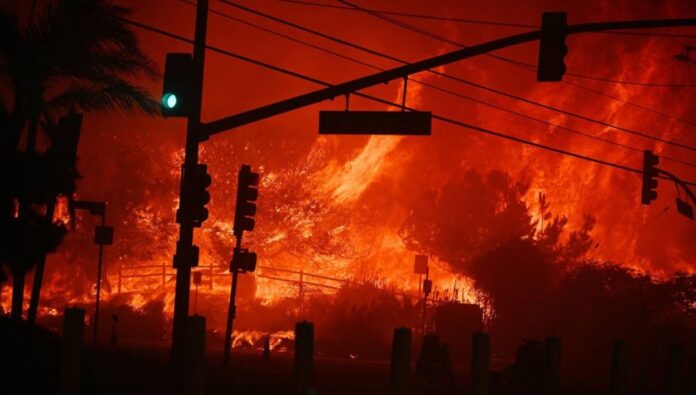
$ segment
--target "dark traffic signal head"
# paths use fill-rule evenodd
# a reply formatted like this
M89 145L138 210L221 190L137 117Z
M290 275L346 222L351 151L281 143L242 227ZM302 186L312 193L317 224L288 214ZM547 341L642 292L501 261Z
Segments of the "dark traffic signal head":
M542 21L537 74L537 81L561 81L566 71L564 60L567 53L566 39L567 33L567 13L563 12L548 12L542 14Z
M191 221L193 226L200 227L204 221L208 218L208 211L206 206L210 201L210 194L208 189L211 184L211 178L207 171L207 166L204 164L196 164L191 167L185 168L184 172L183 189L181 207L177 213L177 221L180 223Z
M256 201L258 198L258 192L259 174L251 171L250 165L242 165L239 174L237 196L234 224L233 229L235 236L241 237L244 231L253 231L255 224L253 217L256 215Z
M162 105L162 114L167 117L186 117L189 115L191 106L192 72L192 56L187 53L168 53L166 60L163 84Z
M257 258L256 253L248 251L247 249L235 248L234 251L230 269L230 272L239 271L243 273L248 272L254 272L256 267Z
M651 151L646 150L644 153L644 157L642 179L642 186L641 201L643 205L648 205L657 198L657 190L658 183L657 178L659 171L656 166L659 164L659 157Z
M180 241L177 241L176 250L173 261L174 268L193 267L198 266L199 260L199 248L195 245L190 245L188 246Z

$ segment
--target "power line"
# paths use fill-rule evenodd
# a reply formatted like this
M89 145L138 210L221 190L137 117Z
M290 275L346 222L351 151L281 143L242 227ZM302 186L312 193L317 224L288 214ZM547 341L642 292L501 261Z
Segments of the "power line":
M657 37L679 38L690 39L696 39L696 35L692 35L669 33L660 33L652 32L654 33L640 32L618 31L613 31L609 32L596 32L599 33L608 33L618 35L646 36Z
M696 151L696 147L691 146L657 137L649 134L612 124L608 122L602 121L538 102L532 100L525 97L519 96L493 88L458 77L433 70L428 70L428 72L468 85L520 101L549 110L557 112L603 126L652 140L675 146L693 151ZM404 64L409 64L405 60L335 37L277 17L232 2L227 0L220 0L220 2L253 14L329 40L380 57Z
M206 49L252 64L288 75L303 79L320 84L319 80L314 80L307 76L260 61L256 60L234 52L226 50L210 45L206 45ZM160 34L164 36L191 44L195 41L183 36L160 29L143 23L112 15L109 15L110 17L145 30Z
M538 28L538 26L515 23L492 21L473 19L458 18L432 15L426 15L411 13L391 11L381 10L373 10L373 11L381 14L415 18L463 23L469 24L486 25L522 28ZM352 11L356 11L354 8L330 4L299 0L278 0L282 2L292 3L309 6L329 8Z
M618 102L628 105L671 119L687 124L691 126L696 126L695 122L663 112L623 99L617 97L595 89L566 80L563 83L582 89ZM696 38L696 35L690 36L665 33L652 33L638 32L616 31L591 32L591 33L614 34L622 35L657 36L691 38ZM352 7L328 4L299 0L277 0L285 2L341 9L352 11L361 11ZM371 9L371 11L386 15L408 16L457 21L465 22L470 20L459 20L455 18L425 16L412 14L398 13ZM540 28L536 25L504 24L505 25L516 26L530 28ZM519 62L505 58L500 60L506 61L522 66ZM476 21L483 23L489 23L486 21ZM475 20L471 20L473 24ZM533 70L533 66L529 65Z
M636 152L642 153L643 149L638 148L610 140L568 127L560 125L500 106L447 89L426 82L411 78L410 81L450 95L508 113L574 134L580 135L589 138ZM235 17L216 10L210 10L211 13L283 38L311 48L375 70L384 71L385 69L374 65L310 43L256 24ZM679 159L668 156L662 156L663 159L687 166L696 168L696 164L683 161ZM196 4L188 0L179 0L194 7Z
M531 29L540 29L539 25L495 21L475 19L457 18L438 15L429 15L394 11L380 10L369 7L369 11L383 15L389 15L421 19L454 22L468 24L487 25L509 27ZM668 33L644 32L614 31L601 31L592 33L603 34L628 35L639 36L678 38L692 39L696 38L696 35L692 35ZM277 0L277 1L315 7L329 8L350 11L359 11L352 7L339 5L322 3L304 0Z
M542 149L583 160L626 171L638 174L642 174L642 170L600 159L535 142L489 129L459 121L432 113L433 118L443 122L485 134L488 134L508 140ZM277 66L273 65L238 54L212 46L206 46L207 49L262 67L287 75L317 84L325 86L333 86L330 83ZM114 18L137 27L170 37L185 42L192 43L193 40L186 38L176 34L125 18L113 16ZM377 102L399 108L404 108L401 103L396 103L363 93L356 92L352 94ZM685 185L696 186L696 182L684 181ZM411 111L417 111L419 110L409 107L404 107ZM663 176L657 176L661 178L667 179Z
M646 223L642 225L642 230L654 224L659 219L667 212L674 202L672 201L656 214L651 217ZM622 246L614 252L609 260L610 261L614 260L617 252L625 250L626 247L631 239L626 239ZM608 231L603 240L608 237L609 234Z
M259 25L233 16L213 9L209 9L210 13L232 20L236 22L283 38L301 45L305 46L339 57L370 68L384 70L376 67L368 63L358 60L337 52L321 47L280 32ZM189 0L178 0L184 3L195 7L197 4Z
M447 43L451 45L467 49L467 45L440 35L435 34L428 31L402 21L370 11L368 9L349 2L345 0L337 0L337 1L355 8L387 22L436 40ZM632 85L646 87L675 88L691 88L696 87L696 84L666 83L651 83L621 80L590 76L569 72L564 74L578 78L615 84ZM516 60L493 54L487 54L487 56L519 66L523 66L529 70L536 71L536 66Z
M613 95L607 93L597 89L592 88L570 81L564 80L563 83L564 83L597 95L603 96L612 100L658 115L678 121L691 126L696 126L696 122L691 121L674 115L670 114L633 102L629 101Z
M570 72L566 72L565 75L580 79L600 82L607 83L624 85L645 87L664 88L692 88L696 87L696 84L686 83L655 83L635 81L621 80L601 77L589 76ZM500 56L491 54L489 56L522 68L528 71L536 72L537 66L529 63ZM443 40L449 40L441 36L435 36L431 38L439 39L435 37L442 37ZM460 44L461 47L466 48L466 45Z

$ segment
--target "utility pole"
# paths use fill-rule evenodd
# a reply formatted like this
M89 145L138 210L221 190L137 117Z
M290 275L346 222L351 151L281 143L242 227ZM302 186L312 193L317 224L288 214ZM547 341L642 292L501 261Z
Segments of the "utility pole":
M194 221L186 216L181 215L179 233L174 260L174 265L176 272L175 304L174 311L172 337L171 360L172 364L177 367L182 367L186 344L186 328L189 311L189 302L191 267L198 263L193 262L194 250L193 241ZM198 163L199 142L206 140L200 136L202 97L208 9L208 0L198 0L197 4L194 47L191 70L191 89L190 113L188 114L183 174L186 175L186 170L194 168ZM180 189L180 208L187 207L188 187L185 177L182 177Z

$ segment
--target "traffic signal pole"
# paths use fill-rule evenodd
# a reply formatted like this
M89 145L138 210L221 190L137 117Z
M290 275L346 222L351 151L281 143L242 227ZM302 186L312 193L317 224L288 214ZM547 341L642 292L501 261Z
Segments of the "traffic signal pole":
M229 362L231 349L233 321L236 316L236 305L235 300L239 273L253 272L256 267L256 254L245 249L240 248L244 231L253 231L255 224L253 217L256 215L256 201L258 197L258 192L259 174L251 171L251 166L242 164L238 178L237 194L233 232L236 238L236 243L233 253L233 257L229 267L232 274L232 279L229 304L222 364L226 366Z
M191 267L193 263L188 260L191 255L187 253L193 249L193 240L194 222L189 218L184 218L180 221L179 238L177 245L177 256L184 256L188 259L175 259L176 279L175 301L173 321L171 357L172 364L176 367L182 367L186 344L186 323L189 312L190 285ZM191 111L188 117L183 172L198 164L199 143L204 140L200 136L201 122L202 92L207 28L208 0L198 0L197 4L195 34L192 67ZM185 207L187 202L182 201L187 198L185 177L181 177L180 190L180 208Z
M232 280L231 287L227 321L226 326L225 339L222 365L228 365L230 357L232 339L233 323L234 318L236 318L236 304L235 302L239 271L233 266ZM241 242L242 236L238 235L236 238L236 243L235 250L241 249Z

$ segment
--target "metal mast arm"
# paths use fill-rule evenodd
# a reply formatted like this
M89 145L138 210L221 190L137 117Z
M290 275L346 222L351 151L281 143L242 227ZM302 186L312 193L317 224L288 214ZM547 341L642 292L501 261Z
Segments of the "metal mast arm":
M515 45L533 41L540 39L541 31L537 30L495 40L440 55L391 69L294 97L207 123L200 125L201 139L205 139L212 135L317 103L373 86L386 83L392 80L398 79L457 61ZM611 30L646 28L656 28L686 26L696 26L696 18L688 19L648 20L589 23L567 26L567 34L572 34Z

